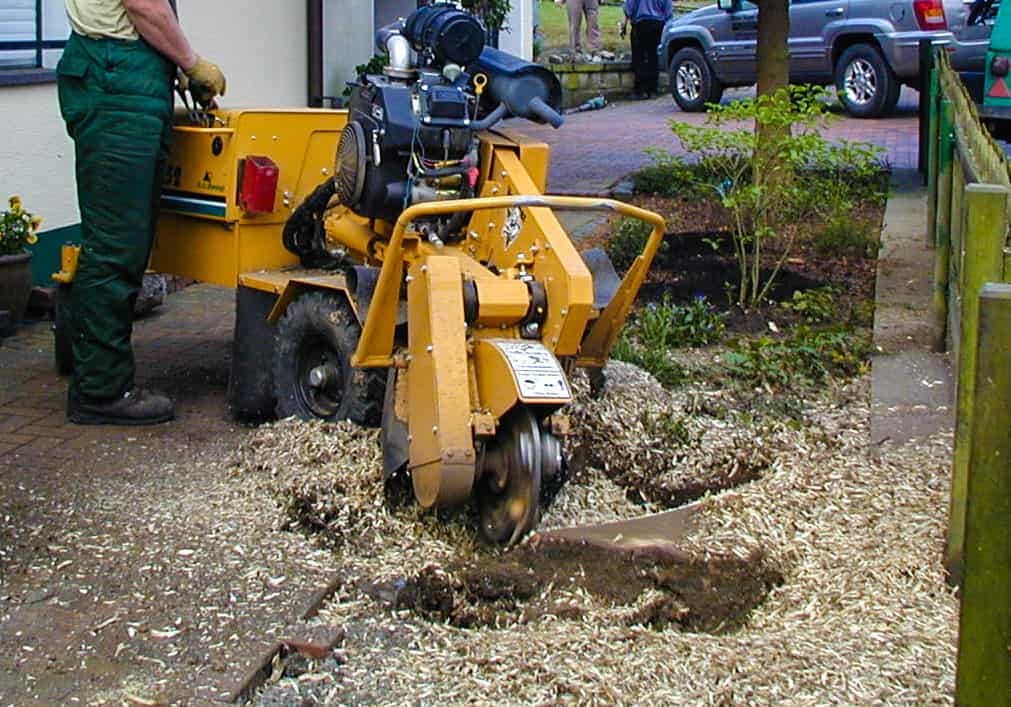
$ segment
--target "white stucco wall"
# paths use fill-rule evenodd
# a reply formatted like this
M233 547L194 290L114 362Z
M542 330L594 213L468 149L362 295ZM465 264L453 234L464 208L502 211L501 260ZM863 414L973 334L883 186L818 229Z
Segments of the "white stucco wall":
M531 62L533 54L533 4L535 0L512 0L510 12L507 19L507 28L499 34L499 48Z
M55 85L44 86L0 87L0 113L3 129L0 133L0 195L6 207L6 196L16 193L23 197L27 208L45 219L44 230L76 223L78 219L73 171L73 145L68 137L58 109Z
M228 92L222 103L226 106L305 106L307 92L306 39L306 7L304 2L267 0L179 0L179 11L184 28L196 50L221 65L228 79ZM73 148L59 114L55 83L37 86L15 87L0 86L0 114L3 128L0 132L0 199L17 192L25 199L27 207L45 218L44 231L78 223L73 163Z

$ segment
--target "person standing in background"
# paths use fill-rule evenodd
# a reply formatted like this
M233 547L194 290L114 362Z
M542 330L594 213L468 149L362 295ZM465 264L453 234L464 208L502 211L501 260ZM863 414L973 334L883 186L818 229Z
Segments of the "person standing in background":
M672 16L672 0L624 0L625 25L622 29L623 37L629 22L632 26L631 33L632 63L634 75L634 90L636 97L642 99L654 97L658 94L659 69L657 51L665 23Z
M555 0L555 4L563 4L567 6L569 29L569 43L575 53L582 52L581 26L583 17L585 15L587 26L587 47L590 52L594 52L600 50L601 36L598 21L599 0Z

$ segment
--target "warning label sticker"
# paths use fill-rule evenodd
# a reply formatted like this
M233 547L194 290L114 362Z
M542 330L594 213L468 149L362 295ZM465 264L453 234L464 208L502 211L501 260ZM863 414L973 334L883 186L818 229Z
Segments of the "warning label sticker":
M533 398L557 400L571 400L571 394L565 374L554 355L538 342L497 340L493 342L506 357L518 384L519 393L522 398Z

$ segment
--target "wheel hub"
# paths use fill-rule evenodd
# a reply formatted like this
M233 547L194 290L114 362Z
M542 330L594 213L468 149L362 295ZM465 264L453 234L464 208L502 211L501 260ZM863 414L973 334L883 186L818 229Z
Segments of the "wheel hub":
M338 355L323 339L306 342L300 349L297 359L297 395L316 417L328 418L336 414L341 405L343 394L343 376Z
M689 101L696 101L701 93L702 83L702 76L700 67L693 63L687 62L680 65L676 73L676 86L678 93Z
M852 103L859 105L864 105L872 101L877 92L877 75L872 65L864 59L856 59L846 67L844 78L844 88L847 96Z

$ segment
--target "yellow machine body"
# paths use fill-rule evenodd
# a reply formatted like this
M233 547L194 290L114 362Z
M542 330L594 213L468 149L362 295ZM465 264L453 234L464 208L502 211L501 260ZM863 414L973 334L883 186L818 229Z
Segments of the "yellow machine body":
M361 264L380 268L367 311L361 310L343 273L305 270L282 243L282 229L292 213L318 185L333 176L334 157L347 111L303 110L238 110L216 112L211 125L196 125L180 114L167 170L151 265L156 270L220 285L255 290L270 297L262 319L272 327L299 298L325 289L348 300L362 329L351 363L361 369L394 369L383 422L406 427L407 464L419 502L425 506L456 504L468 499L494 454L504 417L529 410L551 455L554 436L565 432L568 421L557 412L572 399L567 376L575 366L603 367L663 237L665 223L659 215L609 199L544 196L549 160L549 146L501 131L480 133L477 198L421 203L405 208L395 223L364 219L333 199L322 218L328 244ZM555 215L557 210L606 210L648 222L653 228L646 247L605 302L597 301L593 274ZM251 157L270 158L279 171L273 212L247 214L240 205L240 164ZM450 244L432 241L416 228L416 221L463 211L470 214L464 237ZM57 281L72 283L76 252L66 251ZM246 345L237 318L236 351ZM270 361L253 362L267 369Z
M152 269L234 288L244 273L298 266L298 259L284 248L279 234L292 210L322 181L330 175L339 135L347 121L346 111L306 110L256 110L219 111L214 114L214 125L208 127L192 125L182 115L177 119L169 161L165 172L159 217L151 261ZM267 156L277 164L279 175L274 212L250 214L243 211L237 200L241 161L253 156Z

